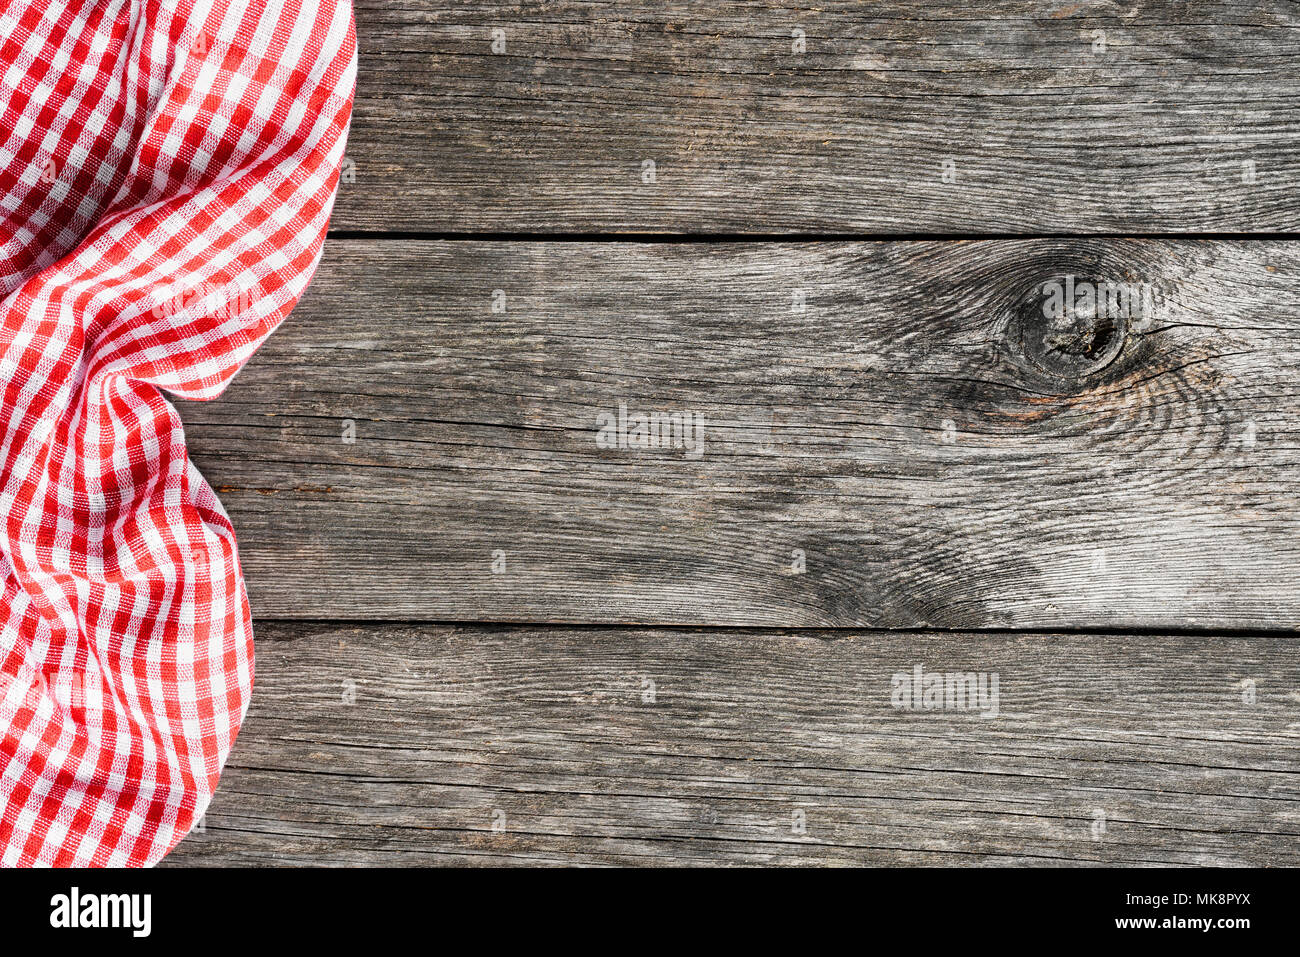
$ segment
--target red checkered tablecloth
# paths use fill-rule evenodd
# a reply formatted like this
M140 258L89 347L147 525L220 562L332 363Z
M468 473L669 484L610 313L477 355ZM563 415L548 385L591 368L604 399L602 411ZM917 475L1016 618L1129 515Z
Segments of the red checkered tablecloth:
M0 0L0 618L0 863L7 865L138 865L156 862L186 834L207 806L248 704L254 667L250 616L230 522L216 496L188 459L180 418L162 391L190 399L213 399L299 299L319 259L342 160L355 76L355 39L347 0Z

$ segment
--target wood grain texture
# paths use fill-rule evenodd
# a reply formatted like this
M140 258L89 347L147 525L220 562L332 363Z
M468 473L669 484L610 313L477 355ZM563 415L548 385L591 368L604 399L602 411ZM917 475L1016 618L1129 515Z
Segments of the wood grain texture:
M1300 650L1290 638L865 633L844 634L536 628L360 626L278 623L258 627L257 696L202 829L186 839L165 864L888 864L1132 864L1297 865L1300 861L1299 724ZM999 716L988 720L975 711L894 709L891 675L925 670L998 673Z
M1031 241L741 244L332 240L306 299L217 403L181 403L191 453L232 514L257 623L257 692L205 824L163 864L1299 864L1300 627L1300 242L1074 239ZM356 0L360 80L335 232L1025 234L1294 231L1300 212L1300 5L1284 2L878 3L660 2ZM924 671L998 674L998 714L894 708L892 676ZM1054 324L1042 314L1043 283L1064 278L1149 284L1154 304L1141 318L1083 309ZM686 448L604 448L600 415L620 411L701 416Z
M1294 2L1154 2L966 3L955 0L896 0L867 4L837 0L810 7L768 2L466 2L358 0L359 77L349 158L333 226L347 230L651 231L1068 233L1294 230L1300 210L1295 184L1300 175L1300 10ZM492 53L494 29L504 30L504 53ZM654 183L642 181L646 160L655 162ZM804 31L805 52L795 53L795 29ZM951 159L956 182L942 177Z
M256 617L940 628L1295 628L1300 620L1297 415L1300 411L1300 243L1078 240L951 243L631 244L331 241L317 279L300 307L215 404L182 404L191 453L232 514ZM1133 279L1159 287L1158 305L1141 326L1050 330L1032 297L1044 280L1062 274ZM632 412L696 412L704 417L703 450L599 448L599 416L625 403ZM343 442L345 419L355 423L355 443ZM503 291L505 312L493 313L494 289Z

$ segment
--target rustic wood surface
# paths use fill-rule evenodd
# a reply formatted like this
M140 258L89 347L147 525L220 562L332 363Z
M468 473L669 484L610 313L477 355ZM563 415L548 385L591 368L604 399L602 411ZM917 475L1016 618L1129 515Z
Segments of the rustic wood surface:
M859 863L882 864L1300 864L1300 790L1298 785L1300 649L1290 637L1173 638L1155 635L822 634L733 631L395 626L277 623L260 626L254 704L204 825L168 858L169 864L660 864ZM891 677L920 665L927 671L998 672L999 712L900 710L891 705Z
M185 405L192 457L215 484L234 521L257 617L1044 629L1062 627L1295 628L1300 621L1300 443L1300 243L1089 240L957 243L656 244L334 241L305 301L217 403ZM1121 334L1117 356L1094 372L1052 367L1013 334L1022 295L1055 274L1139 276L1164 290L1148 326ZM598 416L623 402L633 411L696 412L704 417L703 450L598 448ZM495 288L505 291L505 313L491 312Z
M1300 506L1300 242L1288 241L1297 220L1300 6L1289 2L873 3L505 3L357 0L360 79L343 180L321 272L298 309L217 402L181 405L191 453L232 514L254 612L258 671L250 714L205 821L163 864L1298 864ZM892 677L915 669L999 676L999 714L895 708ZM1065 278L1150 284L1155 305L1140 317L1043 317L1042 284ZM702 447L605 448L601 414L702 415ZM632 242L623 232L822 241Z
M778 232L1150 232L1294 230L1297 215L1300 7L1290 0L1025 3L1015 0L971 4L957 0L831 1L807 7L749 0L612 3L602 0L449 4L427 0L359 0L355 7L361 60L350 155L354 182L344 184L334 224L348 230L544 231L631 230Z

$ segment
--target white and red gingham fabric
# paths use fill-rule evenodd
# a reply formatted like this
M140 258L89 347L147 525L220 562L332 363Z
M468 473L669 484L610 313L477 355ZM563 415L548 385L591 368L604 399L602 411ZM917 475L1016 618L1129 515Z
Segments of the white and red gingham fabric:
M252 628L230 520L188 458L181 422L160 389L191 399L214 398L301 296L319 258L341 165L355 77L355 42L348 0L0 0L0 716L0 863L7 865L139 865L157 862L205 811L246 709L252 682Z

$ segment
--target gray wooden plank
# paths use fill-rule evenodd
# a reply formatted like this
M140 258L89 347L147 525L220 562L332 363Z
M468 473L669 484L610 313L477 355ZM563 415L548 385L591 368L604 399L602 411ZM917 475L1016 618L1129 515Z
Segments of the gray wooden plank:
M779 863L1292 865L1300 863L1299 743L1295 701L1300 685L1300 646L1286 637L813 633L405 626L272 623L258 626L257 694L202 830L186 838L165 864L740 864ZM919 664L925 673L976 672L998 675L997 718L973 710L895 708L893 674L911 675Z
M355 8L361 61L348 166L333 225L346 230L542 230L993 232L1293 230L1298 217L1300 8L1287 0L1123 3L1104 0L1049 4L905 0L868 4L839 0L808 7L736 0L613 4L604 0L438 3L427 0L359 0ZM494 30L504 30L504 51L493 53ZM654 161L654 182L643 181L645 162Z
M1300 243L1080 239L959 243L637 244L332 241L307 298L216 403L182 403L191 453L233 515L255 617L977 628L1295 628L1300 619L1296 422L1300 420ZM1108 330L1085 321L1054 332L1035 297L1050 277L1072 274L1150 282L1160 295L1149 314ZM600 448L600 416L625 403L631 412L692 412L704 417L703 450Z

